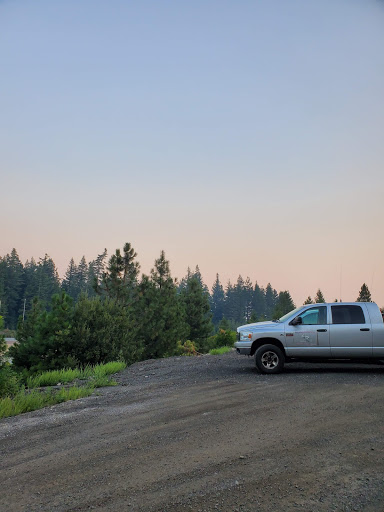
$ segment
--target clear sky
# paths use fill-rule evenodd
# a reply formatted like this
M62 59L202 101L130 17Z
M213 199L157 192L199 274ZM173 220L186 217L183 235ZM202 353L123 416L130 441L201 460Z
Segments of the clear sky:
M16 248L22 260L51 255L62 276L71 257L93 259L106 247L110 253L128 241L135 247L143 271L147 273L163 248L170 262L173 276L180 278L197 263L209 288L218 272L224 285L242 275L265 286L269 281L278 291L288 289L297 305L321 288L327 300L341 299L354 301L363 282L367 283L378 305L384 305L384 2L380 0L195 0L191 1L153 0L0 0L0 171L1 195L0 256Z

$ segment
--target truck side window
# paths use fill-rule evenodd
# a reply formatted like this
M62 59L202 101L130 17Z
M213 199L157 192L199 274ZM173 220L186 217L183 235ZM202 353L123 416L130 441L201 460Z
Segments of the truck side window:
M361 306L355 305L339 305L335 306L331 306L332 314L332 324L365 324L365 319L364 314Z
M323 325L327 323L326 306L319 306L317 307L309 308L300 315L299 315L302 319L302 325Z

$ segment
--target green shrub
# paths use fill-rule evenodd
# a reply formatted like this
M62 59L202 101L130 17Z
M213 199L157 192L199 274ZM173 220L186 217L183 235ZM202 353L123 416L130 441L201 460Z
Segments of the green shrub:
M21 386L19 379L16 373L12 369L12 368L9 364L5 364L0 367L0 398L17 393Z
M192 341L188 340L183 343L180 341L177 342L176 354L178 355L187 356L194 356L198 353L195 345Z
M209 352L214 349L226 346L227 347L232 346L236 340L236 332L228 330L219 329L218 333L208 338L204 346L204 352Z

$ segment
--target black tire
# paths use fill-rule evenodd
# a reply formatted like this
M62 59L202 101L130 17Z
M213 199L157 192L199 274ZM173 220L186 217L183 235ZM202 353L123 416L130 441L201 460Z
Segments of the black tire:
M256 350L255 357L255 363L257 368L261 373L268 374L274 374L279 373L283 370L285 359L284 353L281 349L274 345L266 344L268 345L263 345Z

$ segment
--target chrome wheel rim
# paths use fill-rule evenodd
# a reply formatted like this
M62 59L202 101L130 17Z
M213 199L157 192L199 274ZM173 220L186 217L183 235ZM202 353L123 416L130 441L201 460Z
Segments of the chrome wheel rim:
M261 358L261 362L264 368L268 369L272 369L276 368L279 362L279 359L276 353L272 351L268 351L263 354Z

